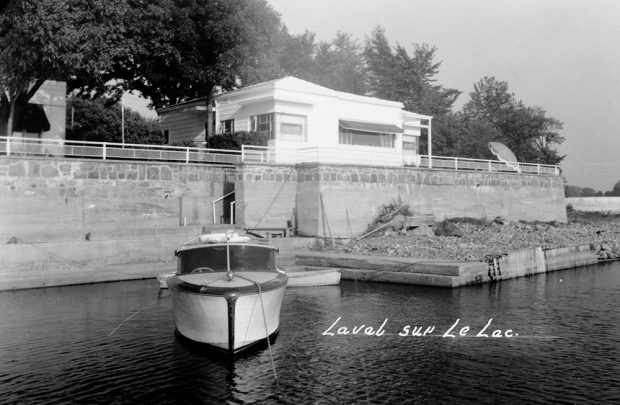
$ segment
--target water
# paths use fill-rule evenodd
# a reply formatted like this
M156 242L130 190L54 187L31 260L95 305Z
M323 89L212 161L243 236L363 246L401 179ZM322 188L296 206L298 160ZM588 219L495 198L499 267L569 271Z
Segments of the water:
M274 379L269 349L242 356L233 364L184 344L175 337L170 296L159 298L157 280L150 280L0 293L0 404L146 404L281 403L288 404L367 403L553 403L604 404L620 402L620 328L618 324L620 305L620 262L453 290L374 283L343 282L340 287L324 287L287 290L281 318L281 332L271 348L279 382ZM370 324L380 335L337 335L339 328ZM425 336L398 336L406 325L436 328ZM513 337L475 337L492 317L491 325L483 333L512 330ZM458 319L460 324L450 332L456 337L442 337ZM471 326L467 336L457 336L464 326ZM340 317L337 326L329 328Z

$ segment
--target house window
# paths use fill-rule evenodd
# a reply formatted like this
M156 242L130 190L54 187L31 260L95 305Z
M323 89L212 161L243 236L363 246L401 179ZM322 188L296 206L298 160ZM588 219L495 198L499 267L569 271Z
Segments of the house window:
M390 148L394 148L394 144L395 134L370 132L348 129L340 127L339 136L339 144L356 145Z
M228 119L230 120L226 120L220 121L220 132L223 133L230 133L234 132L234 119Z
M417 154L418 152L418 137L413 135L403 135L403 149L404 151L413 153Z
M269 114L256 115L250 117L250 131L267 134L269 139L273 139L273 115L275 115L271 113Z
M279 130L278 139L281 139L291 141L306 141L306 117L300 115L282 114L278 114L277 121L279 125Z

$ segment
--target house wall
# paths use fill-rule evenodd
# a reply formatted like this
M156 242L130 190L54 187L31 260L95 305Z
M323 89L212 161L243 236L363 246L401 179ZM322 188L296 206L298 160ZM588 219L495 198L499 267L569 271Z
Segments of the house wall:
M180 144L186 142L200 142L204 141L205 131L205 124L207 120L206 111L197 111L193 109L178 109L159 113L159 120L162 131L169 130L169 144Z
M278 129L276 124L276 139L268 144L276 149L276 163L297 163L297 149L317 147L333 149L320 155L328 159L321 161L337 163L345 161L355 163L355 152L345 151L345 147L339 144L339 120L343 119L390 124L401 126L403 121L402 111L399 103L387 102L375 102L371 99L332 91L309 83L298 81L288 81L284 79L283 83L268 87L251 89L246 92L228 94L218 99L218 121L235 119L235 131L249 131L249 116L270 113L280 113L307 116L306 142L284 140L277 136ZM366 154L384 155L381 159L373 159L392 165L402 165L402 134L397 134L395 140L395 148L388 148L357 146ZM329 155L333 155L334 159L329 159Z

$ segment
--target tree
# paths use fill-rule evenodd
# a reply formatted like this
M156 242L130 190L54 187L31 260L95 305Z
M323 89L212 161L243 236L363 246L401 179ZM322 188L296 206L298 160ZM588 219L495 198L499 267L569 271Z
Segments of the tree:
M70 82L71 78L81 76L93 83L101 81L118 56L125 53L123 19L127 11L127 2L123 0L12 0L5 4L0 17L0 134L11 136L15 126L29 101L46 80L62 80Z
M424 44L413 44L414 50L411 56L405 48L398 44L392 49L385 35L385 31L381 27L377 27L373 32L371 37L367 39L363 55L367 66L367 74L369 93L375 97L402 102L406 110L436 116L448 114L461 91L454 89L447 89L435 84L441 62L434 62L435 53L437 49Z
M359 45L353 40L349 34L338 32L334 40L319 43L316 53L315 59L316 73L317 78L316 83L335 90L361 95L365 95L366 91L364 68L364 63L361 54Z
M121 104L115 103L110 105L109 101L102 98L93 99L84 99L77 97L70 97L67 104L67 124L66 139L97 142L114 142L118 143L122 142L121 123ZM166 140L161 131L157 120L145 119L136 112L126 108L124 114L125 142L136 144L165 144Z
M510 94L507 82L499 81L492 77L485 77L474 85L474 91L470 93L470 99L463 108L463 119L470 124L477 121L496 129L495 140L503 143L515 153L519 161L558 165L566 156L560 156L554 148L565 140L558 131L562 129L562 123L556 119L546 116L546 112L540 107L527 107L511 93ZM483 145L488 144L489 138L481 133L469 133L474 138L470 141Z
M612 190L608 191L604 193L605 196L614 197L612 196L619 197L620 197L620 180L617 182L616 182Z
M126 88L136 90L152 100L153 105L157 108L192 99L204 98L207 112L205 119L209 133L212 127L212 99L218 90L227 90L257 80L254 70L258 68L265 69L265 58L270 49L267 45L276 40L282 28L279 17L264 0L160 0L154 3L142 2L132 10L136 24L132 29L135 35L141 39L139 43L134 44L133 53L118 63L117 67Z

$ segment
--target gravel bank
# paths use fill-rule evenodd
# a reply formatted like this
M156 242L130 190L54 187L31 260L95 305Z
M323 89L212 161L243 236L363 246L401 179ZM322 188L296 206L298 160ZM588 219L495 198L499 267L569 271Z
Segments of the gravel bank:
M540 246L544 248L555 248L594 243L601 244L610 251L620 256L620 215L616 214L573 212L569 212L569 224L509 222L502 224L492 221L465 219L454 219L453 222L464 232L462 237L436 236L430 232L408 231L405 235L394 232L383 232L346 244L322 248L326 251L335 251L368 255L408 257L465 261L470 260L484 260L489 256L498 256L512 251ZM415 233L428 233L422 236Z

